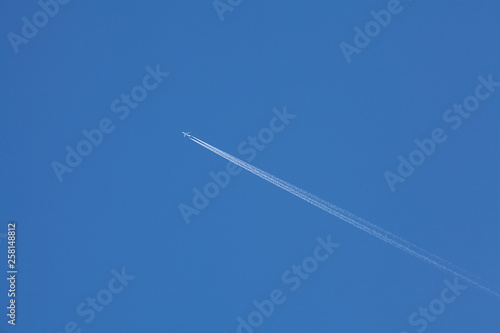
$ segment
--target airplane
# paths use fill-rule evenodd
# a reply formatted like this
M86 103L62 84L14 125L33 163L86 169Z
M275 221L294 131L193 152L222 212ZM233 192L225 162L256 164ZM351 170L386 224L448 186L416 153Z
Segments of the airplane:
M185 136L184 137L188 136L188 137L192 136L189 134L192 132L183 132L181 133Z

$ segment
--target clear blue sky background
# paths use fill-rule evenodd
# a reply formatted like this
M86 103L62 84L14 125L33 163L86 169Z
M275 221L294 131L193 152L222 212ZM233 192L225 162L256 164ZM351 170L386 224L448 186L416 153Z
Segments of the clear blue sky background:
M438 298L450 276L400 251L246 172L234 177L226 188L186 225L178 204L192 205L193 188L202 189L211 179L208 172L224 170L226 161L181 136L185 130L226 151L240 157L236 146L268 125L274 108L298 115L251 163L377 224L487 280L500 291L500 175L499 88L455 131L441 118L445 110L474 92L479 74L500 81L500 5L498 1L403 1L403 9L348 65L338 43L353 43L355 25L361 27L371 20L370 11L387 8L387 1L245 1L220 20L210 1L89 2L73 1L61 6L58 13L15 53L7 36L10 31L20 35L23 15L30 20L40 8L35 0L1 3L0 150L1 192L0 233L5 233L10 219L18 222L17 328L6 324L7 282L0 283L0 332L63 332L66 323L74 321L82 332L236 332L238 315L245 318L255 309L251 302L267 299L274 288L284 290L287 299L254 332L418 332L407 317ZM500 300L471 285L427 328L427 332L498 332ZM407 157L415 147L414 140L427 138L439 126L449 137L393 194L384 179L384 171L396 172L399 154ZM75 148L84 137L80 131L95 129L103 118L109 118L116 128L60 183L50 164L54 161L64 162L67 145ZM314 252L316 238L329 236L342 246L293 292L280 276ZM111 109L111 102L141 83L148 66L155 67L171 74L122 120ZM135 277L89 324L75 310L88 297L95 297L122 268ZM1 275L6 276L6 255L2 254ZM1 253L6 253L6 238L0 238Z

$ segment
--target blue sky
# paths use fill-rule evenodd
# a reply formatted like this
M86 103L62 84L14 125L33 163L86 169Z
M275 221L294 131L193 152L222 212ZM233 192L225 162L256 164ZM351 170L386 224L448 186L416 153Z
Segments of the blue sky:
M229 184L197 209L193 204L194 193L214 181L210 175L226 169L227 161L182 137L181 131L188 131L215 146L378 225L480 277L500 291L500 156L499 2L486 0L442 2L418 1L297 2L219 1L219 14L211 1L66 3L40 1L1 3L0 25L2 34L0 151L1 173L0 248L7 253L7 223L17 221L17 257L16 328L6 322L8 281L1 283L1 332L104 332L108 331L223 332L249 332L492 332L499 327L500 299L458 280L359 230L245 171L230 177ZM415 140L427 142L437 128L447 140L435 144L432 154L414 153L414 171L391 189L385 173L398 175L399 155L407 161L417 148ZM296 289L292 290L293 265L318 263ZM251 146L252 137L268 134L272 123L281 128L268 143ZM266 305L272 294L279 303L267 317L253 302ZM329 237L339 248L316 250ZM340 46L347 44L357 51L346 57ZM185 219L180 206L198 210ZM437 315L426 317L418 311L431 307ZM286 111L295 118L272 120ZM356 36L356 26L365 33L368 23L368 37ZM465 104L473 111L454 109L454 104ZM448 284L464 285L453 293ZM383 22L374 23L373 10ZM43 6L53 15L39 14ZM1 266L7 278L6 258Z

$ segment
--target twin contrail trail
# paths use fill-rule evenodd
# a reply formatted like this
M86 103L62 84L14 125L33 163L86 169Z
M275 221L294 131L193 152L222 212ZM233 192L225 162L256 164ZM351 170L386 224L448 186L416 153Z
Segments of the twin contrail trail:
M484 282L478 277L459 268L447 261L407 241L402 238L367 221L333 204L287 182L247 163L189 134L183 132L184 136L188 136L194 142L263 179L281 188L298 197L323 210L383 241L415 257L444 271L452 274L474 285L495 296L500 298L500 293L490 288L486 287Z

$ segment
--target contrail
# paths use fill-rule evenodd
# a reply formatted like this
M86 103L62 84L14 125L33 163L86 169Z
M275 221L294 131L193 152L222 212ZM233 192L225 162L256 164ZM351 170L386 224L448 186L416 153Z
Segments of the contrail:
M263 179L279 187L321 209L360 229L401 250L444 271L452 274L474 285L495 296L500 298L500 293L490 288L486 287L484 282L478 277L423 249L386 230L379 227L333 204L287 182L245 162L189 134L182 132L190 139L200 145Z

